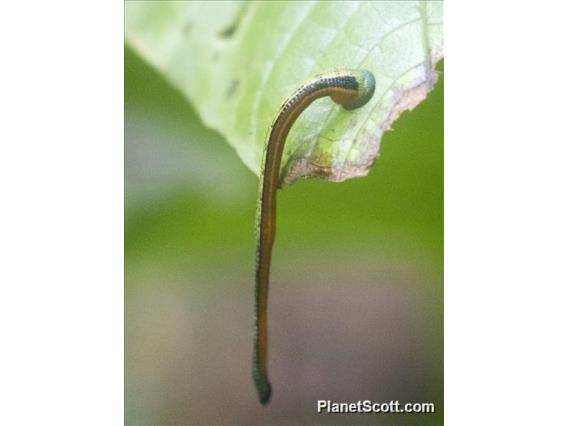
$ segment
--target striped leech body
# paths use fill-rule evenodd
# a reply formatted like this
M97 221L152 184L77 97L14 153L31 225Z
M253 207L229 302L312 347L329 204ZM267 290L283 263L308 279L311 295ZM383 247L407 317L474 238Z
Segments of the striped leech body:
M262 165L260 177L259 199L256 216L256 231L257 235L254 327L253 376L260 400L263 405L270 401L271 389L267 374L267 308L271 252L275 237L276 223L276 193L279 186L281 159L286 139L291 128L298 117L311 103L317 99L328 96L336 103L348 110L356 109L366 104L374 94L375 82L373 74L365 70L357 70L341 69L318 75L308 81L300 87L284 102L270 128Z

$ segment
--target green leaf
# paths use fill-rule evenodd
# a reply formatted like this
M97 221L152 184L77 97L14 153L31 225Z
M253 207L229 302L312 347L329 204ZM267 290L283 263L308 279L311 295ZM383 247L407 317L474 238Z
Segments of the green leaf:
M221 133L247 166L258 175L267 132L283 101L303 82L315 74L338 68L362 68L370 70L376 78L376 94L363 108L347 112L328 99L318 100L297 120L288 138L282 162L283 187L289 185L300 177L317 176L336 181L366 175L378 155L382 135L403 111L411 109L424 99L437 80L436 62L443 57L442 2L433 1L351 2L169 2L131 1L126 3L126 42L159 71L192 102L205 124Z

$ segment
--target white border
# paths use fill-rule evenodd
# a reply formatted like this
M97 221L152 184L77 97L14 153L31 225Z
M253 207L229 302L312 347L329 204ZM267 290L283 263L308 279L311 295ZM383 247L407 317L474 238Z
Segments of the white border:
M0 298L0 424L110 425L123 423L123 4L119 2L10 2L2 6L0 32L2 64L0 68L0 186L0 284L2 288Z
M567 310L568 179L567 90L566 8L559 2L500 1L496 2L445 2L446 49L445 72L445 271L445 415L447 425L559 424L566 418Z

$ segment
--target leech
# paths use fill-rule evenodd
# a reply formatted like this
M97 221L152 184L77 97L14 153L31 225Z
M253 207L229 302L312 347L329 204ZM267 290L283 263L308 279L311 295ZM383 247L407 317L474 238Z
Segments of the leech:
M256 250L256 271L254 323L253 376L260 400L263 405L270 401L271 389L267 373L267 308L271 252L275 237L276 223L276 192L278 188L282 153L287 136L296 119L316 99L328 96L336 103L348 110L356 109L366 104L374 94L375 82L373 74L365 70L338 70L318 75L301 86L284 102L270 128L260 175L259 200L257 207L256 220L257 243Z

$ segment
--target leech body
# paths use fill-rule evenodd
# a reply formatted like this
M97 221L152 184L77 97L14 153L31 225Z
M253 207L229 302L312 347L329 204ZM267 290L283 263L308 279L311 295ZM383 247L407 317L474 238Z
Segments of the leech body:
M283 104L270 129L260 176L259 201L257 206L256 223L257 238L256 257L255 310L254 348L253 353L253 378L258 391L260 402L265 405L270 399L271 389L267 374L267 308L271 252L275 237L276 223L276 193L279 186L279 178L282 154L287 136L296 119L316 99L328 96L336 103L349 110L360 107L367 103L374 94L375 81L371 72L364 70L338 70L319 75L308 81L293 93Z

